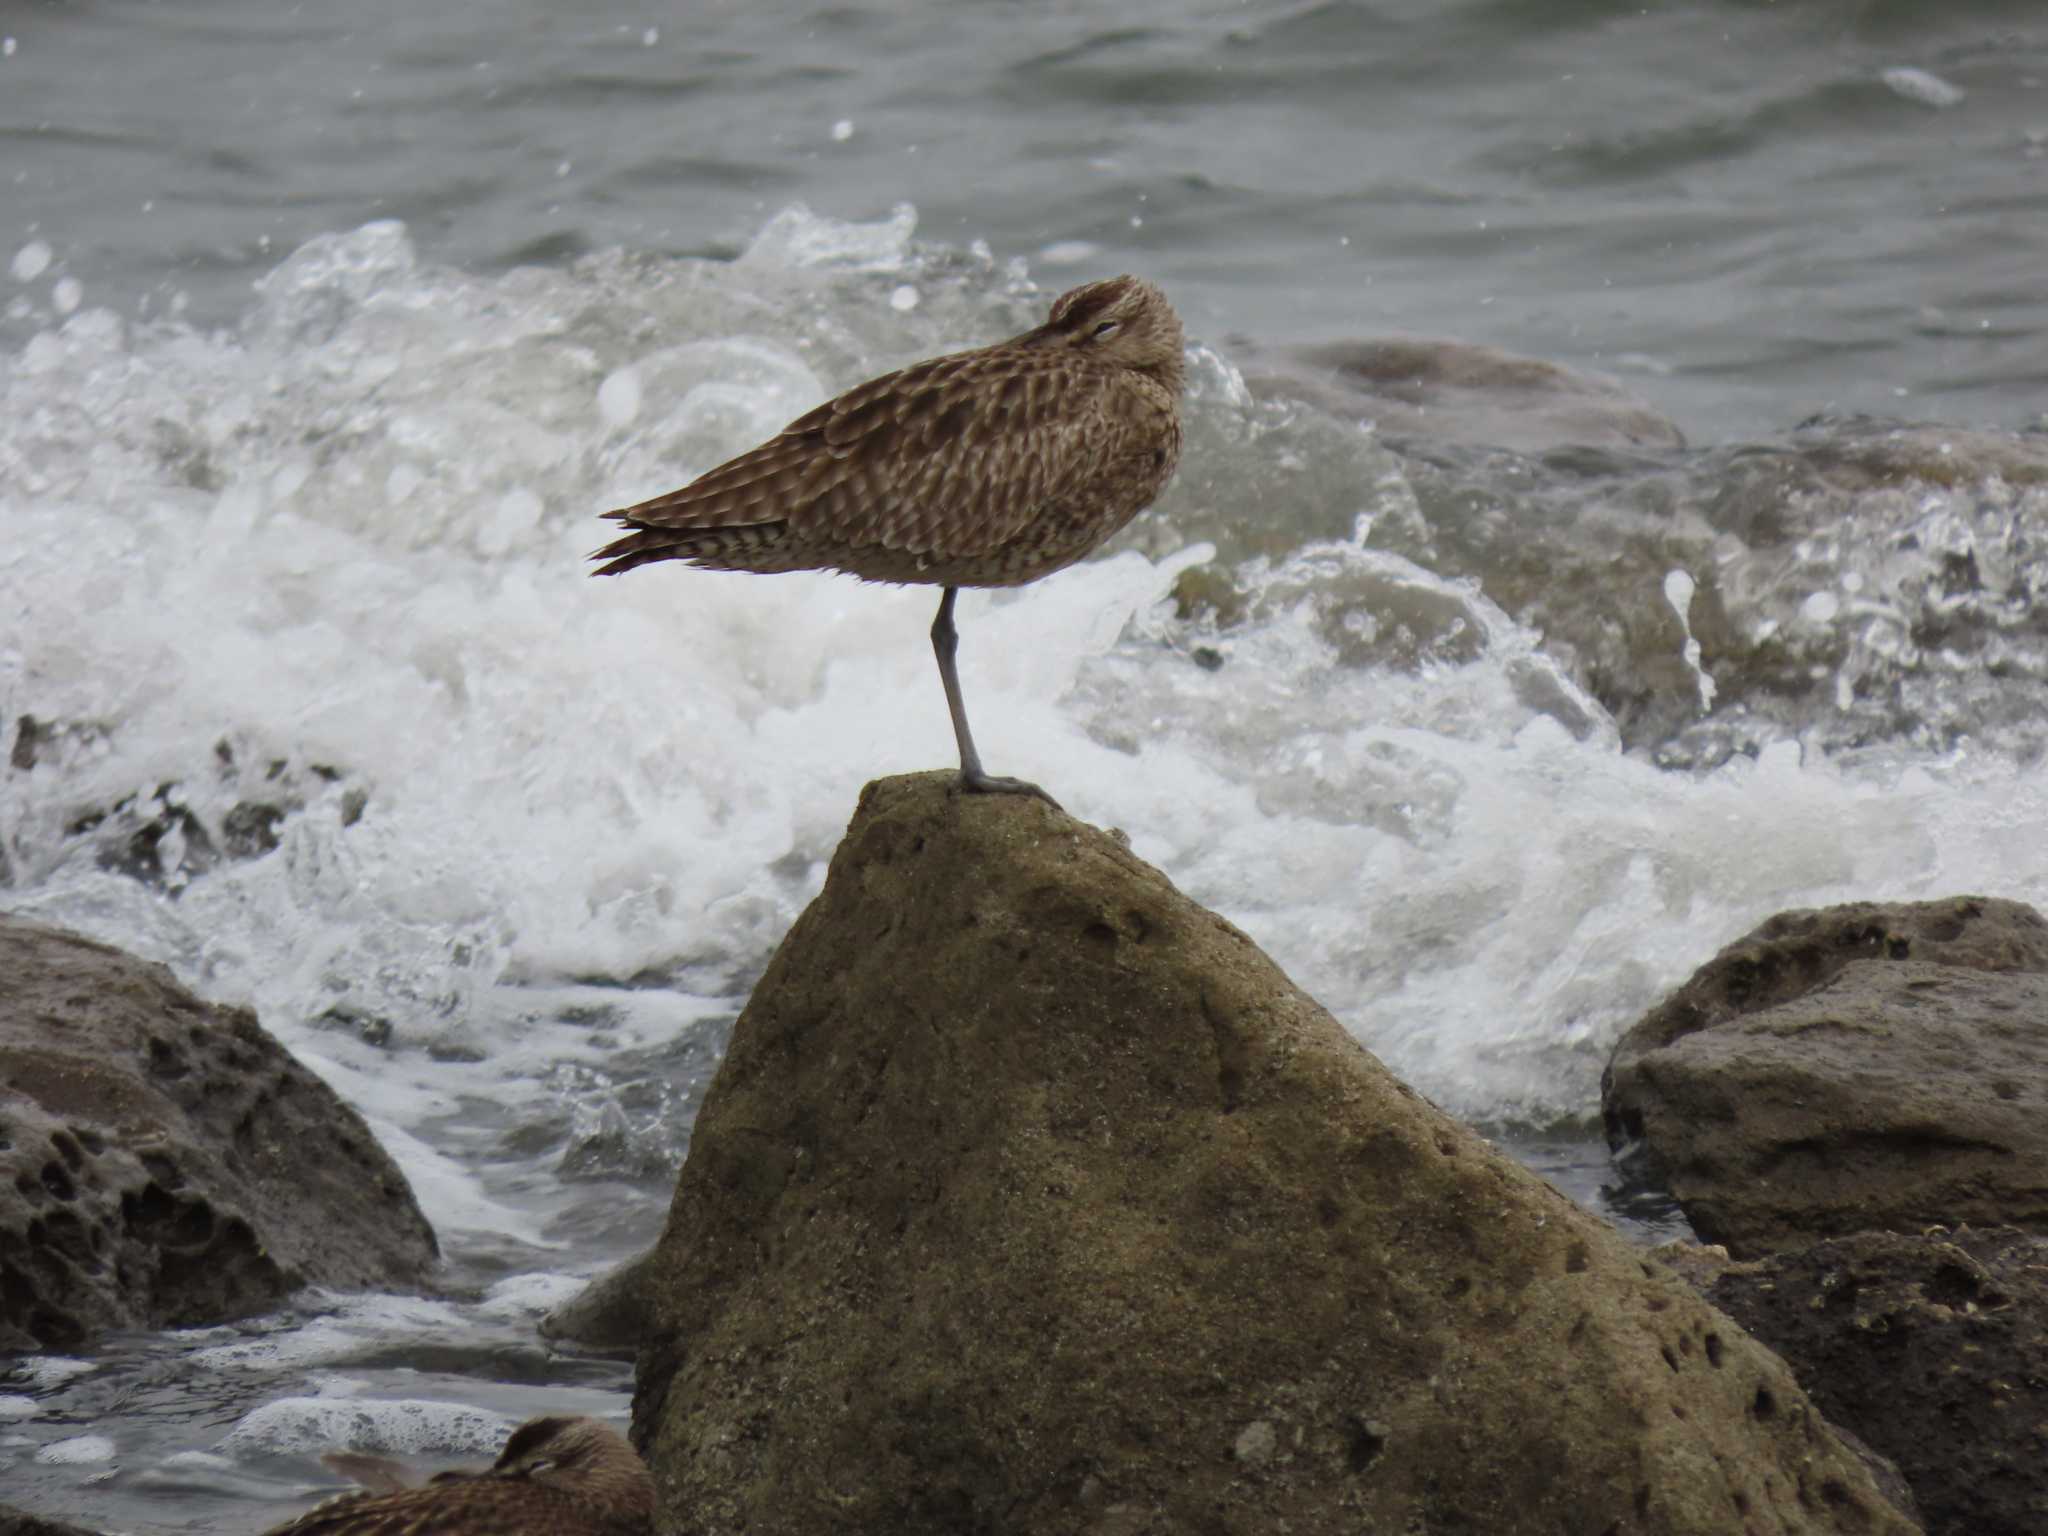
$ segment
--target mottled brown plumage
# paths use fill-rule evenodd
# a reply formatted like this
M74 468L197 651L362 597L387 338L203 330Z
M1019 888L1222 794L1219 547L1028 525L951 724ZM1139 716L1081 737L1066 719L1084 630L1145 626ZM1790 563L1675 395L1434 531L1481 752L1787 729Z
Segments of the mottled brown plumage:
M344 1493L270 1532L267 1536L648 1536L652 1525L653 1484L645 1465L622 1435L596 1418L538 1417L515 1429L493 1467L478 1473L442 1472L425 1485L395 1491ZM380 1467L366 1468L387 1491L396 1477Z
M946 588L932 634L969 789L1044 793L1029 784L983 774L968 728L954 667L953 605L958 587L1018 586L1071 564L1098 547L1157 496L1175 470L1181 445L1182 331L1166 296L1147 282L1123 276L1073 289L1055 302L1047 324L989 347L933 359L865 383L794 421L776 437L666 495L603 515L633 530L595 553L601 576L668 559L712 569L762 573L831 568L875 581L934 584Z

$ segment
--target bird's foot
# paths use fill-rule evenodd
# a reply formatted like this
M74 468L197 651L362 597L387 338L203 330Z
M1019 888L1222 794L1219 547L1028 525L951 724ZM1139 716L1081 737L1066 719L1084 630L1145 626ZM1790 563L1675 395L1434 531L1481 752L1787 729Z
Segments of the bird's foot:
M1058 801L1036 784L1016 778L990 775L976 768L961 771L962 790L969 793L1020 794L1036 797L1057 810L1064 810Z

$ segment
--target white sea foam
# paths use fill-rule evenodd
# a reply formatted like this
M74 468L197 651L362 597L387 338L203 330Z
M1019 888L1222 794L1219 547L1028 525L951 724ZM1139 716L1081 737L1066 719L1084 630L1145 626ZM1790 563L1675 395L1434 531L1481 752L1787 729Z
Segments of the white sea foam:
M269 276L238 335L140 327L88 308L29 342L0 379L1 711L63 726L62 748L0 789L13 906L169 961L207 994L244 1001L376 1122L440 1223L543 1241L519 1194L491 1188L449 1126L478 1094L515 1116L547 1104L546 1062L599 1047L535 1009L577 978L746 975L815 890L864 779L953 759L926 635L935 596L814 574L761 579L664 569L593 583L582 556L605 535L593 512L671 488L865 374L1043 311L1010 271L916 246L908 209L876 226L845 226L793 210L770 221L740 262L649 265L620 258L479 278L421 266L395 224L313 241ZM1218 670L1198 666L1160 604L1199 545L1155 561L1127 551L1016 592L963 597L961 669L990 766L1047 782L1078 815L1120 827L1192 895L1232 916L1393 1066L1459 1110L1485 1116L1587 1111L1602 1052L1633 1015L1735 932L1786 904L1979 890L2040 900L2047 879L2017 828L2043 824L2043 769L1972 756L1845 767L1778 751L1691 779L1624 756L1612 725L1525 631L1470 587L1340 540L1255 573L1255 615L1217 638ZM276 762L300 801L265 857L167 873L170 896L108 869L67 829L82 812L170 782L208 824L264 790ZM1330 466L1303 462L1216 354L1201 352L1182 508L1244 518ZM715 1006L616 992L615 1044L657 1042ZM1360 509L1399 500L1378 459ZM914 277L920 304L898 313L888 297ZM369 1019L384 1044L334 1026Z
M108 1462L115 1458L118 1450L110 1437L99 1435L83 1435L50 1442L39 1447L35 1458L37 1462L48 1465L78 1465Z
M429 1454L488 1458L496 1454L514 1422L489 1411L465 1405L428 1399L390 1400L322 1397L283 1397L264 1404L242 1417L215 1446L221 1454L241 1460L252 1455L311 1455L338 1449L397 1456Z

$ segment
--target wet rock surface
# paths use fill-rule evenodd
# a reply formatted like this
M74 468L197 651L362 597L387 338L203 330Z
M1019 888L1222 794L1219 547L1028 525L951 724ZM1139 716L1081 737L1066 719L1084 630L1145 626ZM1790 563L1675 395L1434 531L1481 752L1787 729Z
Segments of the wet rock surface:
M1915 1231L1932 1224L2009 1222L2048 1232L2048 922L2024 904L1970 897L1938 902L1854 905L1781 914L1726 949L1621 1039L1603 1079L1603 1111L1609 1138L1669 1188L1702 1238L1744 1256L1865 1229Z
M541 1336L554 1344L598 1354L632 1358L648 1328L648 1287L652 1261L652 1253L631 1259L595 1279L580 1292L548 1313L537 1326Z
M400 1171L353 1111L267 1034L250 1011L204 1004L159 967L71 933L0 916L0 1170L0 1350L81 1348L108 1329L190 1326L224 1321L270 1307L307 1283L350 1289L417 1286L437 1260L436 1242Z
M652 1323L640 1360L634 1434L656 1470L659 1530L831 1533L1467 1530L1501 1534L1911 1531L1775 1359L1662 1267L1399 1083L1229 924L1189 902L1115 838L1023 797L958 795L946 773L870 784L819 897L797 922L752 996L702 1111L648 1286Z
M1821 1410L1897 1464L1916 1497L1931 1536L2037 1536L2048 1531L2048 1238L2005 1227L1908 1234L1862 1233L1723 1270L1706 1288L1711 1299L1787 1361Z
M43 1518L0 1502L0 1536L97 1536L86 1528L62 1521Z

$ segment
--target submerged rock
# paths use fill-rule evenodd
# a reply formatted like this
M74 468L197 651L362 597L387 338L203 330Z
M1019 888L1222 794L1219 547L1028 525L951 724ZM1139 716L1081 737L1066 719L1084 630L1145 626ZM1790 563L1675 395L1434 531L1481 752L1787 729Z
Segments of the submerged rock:
M1535 454L1580 447L1623 451L1684 448L1686 440L1677 425L1614 380L1488 346L1439 338L1389 337L1281 349L1270 353L1238 346L1232 352L1245 357L1246 383L1256 397L1304 399L1342 420L1370 416L1384 436L1450 441Z
M1241 1532L1731 1533L1912 1531L1771 1355L1614 1232L1398 1083L1236 929L1183 897L1116 839L1026 797L957 795L947 773L870 784L818 898L798 920L754 993L703 1108L649 1280L634 1429L656 1472L660 1528L712 1533Z
M1708 1289L1709 1297L1788 1361L1821 1410L1895 1462L1913 1490L1931 1536L2039 1536L2048 1530L2048 1238L2005 1228L1904 1234L1863 1233L1723 1270Z
M1668 1186L1703 1239L1743 1256L1862 1229L1917 1230L1931 1224L2011 1222L2048 1232L2048 923L2031 907L2008 901L1960 898L1938 902L1854 905L1781 914L1724 950L1620 1040L1603 1079L1603 1111L1610 1143L1644 1158L1648 1176Z
M4 1503L0 1503L0 1536L97 1536L94 1532L67 1522L40 1517Z
M264 1031L250 1011L204 1004L166 970L80 936L0 914L0 1189L0 1350L79 1347L108 1329L195 1326L267 1309L304 1284L350 1289L417 1286L437 1259L436 1241L402 1174L353 1110Z

